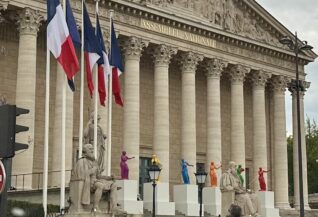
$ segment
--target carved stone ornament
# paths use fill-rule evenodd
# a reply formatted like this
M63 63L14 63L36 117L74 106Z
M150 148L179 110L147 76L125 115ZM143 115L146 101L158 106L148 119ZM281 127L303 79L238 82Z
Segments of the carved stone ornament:
M201 61L203 60L204 56L200 54L195 53L190 51L190 52L183 53L181 56L181 68L183 73L188 72L195 73L195 72L197 68L197 64Z
M304 96L305 93L310 86L311 83L307 81L302 80L298 81L300 82L300 96ZM291 95L295 95L297 90L296 84L296 80L291 80L289 84L288 82L288 89L291 93Z
M254 88L264 88L266 84L266 83L271 76L271 73L266 72L262 70L255 70L257 71L252 71L251 74L251 78L253 85Z
M286 77L287 76L278 75L274 75L276 76L273 76L271 80L271 84L273 88L274 91L280 93L284 93L286 90L286 88L291 79Z
M4 12L7 8L9 3L9 0L2 0L0 3L0 23L4 22L6 20L3 15L2 12L3 10Z
M41 24L41 22L44 19L40 12L29 8L24 8L26 9L21 10L17 18L18 29L21 35L22 34L28 34L37 35L37 33Z
M154 59L155 64L158 64L169 65L171 59L173 55L175 55L177 52L177 48L176 48L162 44L155 48L153 53Z
M236 83L237 82L242 83L244 81L245 77L246 74L250 72L250 68L247 67L239 64L236 64L231 66L229 72L230 78L232 83Z
M190 17L199 21L203 20L203 21L211 23L213 25L222 27L226 31L231 32L242 36L260 41L269 44L280 47L283 46L279 43L279 39L272 35L269 29L265 29L260 20L256 19L254 15L251 14L246 6L239 1L235 0L129 0L137 3L154 5L165 10L169 10L173 12L182 16Z
M206 74L208 78L220 78L221 75L224 70L227 66L228 64L226 61L219 59L214 58L216 59L211 59L207 61L206 62L205 69L206 67L207 72Z
M133 36L124 42L124 51L125 58L133 58L140 59L142 52L145 47L147 47L149 42L141 39L134 36Z

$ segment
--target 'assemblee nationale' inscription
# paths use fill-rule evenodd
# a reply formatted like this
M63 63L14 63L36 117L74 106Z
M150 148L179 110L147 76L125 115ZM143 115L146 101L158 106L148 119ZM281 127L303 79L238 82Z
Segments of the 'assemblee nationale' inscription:
M212 39L198 35L184 31L164 25L150 21L141 19L141 27L146 29L164 34L185 40L195 43L215 48L216 46L216 41Z

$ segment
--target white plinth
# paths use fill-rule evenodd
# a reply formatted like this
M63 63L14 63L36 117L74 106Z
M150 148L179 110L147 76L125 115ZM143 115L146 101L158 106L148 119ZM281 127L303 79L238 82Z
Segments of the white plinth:
M196 185L189 185L185 184L183 185L175 185L174 188L174 199L176 208L176 212L177 211L186 216L199 216L200 204L199 206L198 199L198 186ZM202 207L202 213L204 213L204 211L203 206Z
M260 207L260 213L262 217L279 217L279 209L275 208L274 205L274 192L268 191L260 191L256 193L259 201Z
M206 187L204 188L203 189L203 199L204 209L207 214L213 216L217 216L221 215L222 206L221 205L222 198L220 189L217 187Z
M137 201L137 194L138 184L136 180L120 180L116 181L117 186L122 188L117 192L118 198L118 202L121 206L122 209L128 213L126 214L143 214L143 202L141 201Z
M156 184L155 201L156 215L175 215L175 204L174 202L170 202L169 197L169 183L164 183L160 182ZM145 183L144 186L144 193L143 197L144 201L144 207L147 211L152 212L153 206L153 188L152 183Z

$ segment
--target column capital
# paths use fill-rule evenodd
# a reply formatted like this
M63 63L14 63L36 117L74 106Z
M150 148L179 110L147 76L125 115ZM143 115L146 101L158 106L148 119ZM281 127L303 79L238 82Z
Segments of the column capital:
M271 76L271 73L261 70L253 70L251 74L251 78L252 82L254 88L265 88L266 83Z
M162 44L157 46L156 47L153 52L153 55L155 64L168 65L169 65L170 62L173 55L175 55L177 52L177 48L165 45L166 44Z
M244 81L245 77L246 74L250 72L251 69L247 67L240 64L236 64L231 66L229 71L230 77L232 83L242 83Z
M0 3L0 11L2 11L6 10L9 4L9 0L2 0Z
M288 84L290 80L290 79L285 76L280 75L276 75L274 76L273 76L271 80L271 84L273 88L273 90L280 93L284 93Z
M142 39L143 38L138 38L134 36L130 37L126 40L124 42L124 54L125 58L140 59L142 52L145 47L147 47L149 42Z
M183 73L186 72L191 72L195 73L195 72L197 68L197 64L201 61L203 60L204 56L200 54L189 51L190 52L186 52L181 55L181 68Z
M206 76L209 78L220 78L221 75L224 69L225 68L226 68L228 64L229 63L225 61L220 59L214 58L206 61L205 67L207 71Z
M311 83L307 81L303 80L298 81L300 82L300 91L299 89L300 96L304 96L305 94L305 93L310 86ZM291 83L288 83L288 89L291 93L292 96L296 95L297 91L297 87L296 80L295 81L294 79L289 82Z
M20 33L20 35L26 35L24 34L34 35L36 36L42 21L44 19L42 15L41 15L39 11L31 9L32 8L24 8L18 13L16 18L18 26L18 29Z

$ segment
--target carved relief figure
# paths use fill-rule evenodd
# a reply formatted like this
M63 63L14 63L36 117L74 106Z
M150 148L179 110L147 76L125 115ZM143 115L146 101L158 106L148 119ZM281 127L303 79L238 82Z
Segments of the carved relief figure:
M232 0L225 0L225 5L224 22L224 26L225 30L230 31L234 31L234 26L235 12L235 8L233 3Z
M97 131L97 156L98 168L100 172L104 171L104 163L105 143L105 139L107 138L106 135L103 130L99 124L100 119L101 119L99 115L98 114ZM91 116L89 121L85 129L84 128L83 143L86 144L94 144L94 113L91 113Z

